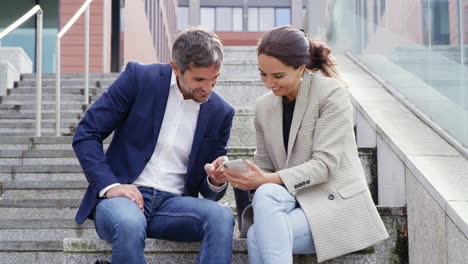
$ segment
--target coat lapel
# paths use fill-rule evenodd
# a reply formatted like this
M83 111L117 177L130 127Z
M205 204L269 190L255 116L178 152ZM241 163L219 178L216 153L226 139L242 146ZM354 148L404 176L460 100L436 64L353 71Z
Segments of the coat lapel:
M193 140L192 148L190 153L188 166L187 169L187 175L189 174L193 166L197 152L206 130L210 116L210 115L209 111L211 102L211 97L209 100L201 104L200 107L196 128Z
M288 149L287 155L286 164L288 164L294 146L298 131L304 117L305 111L307 107L309 99L308 98L310 86L310 74L306 70L303 75L303 80L300 85L296 101L296 105L295 105L293 117L291 125L287 149Z
M155 110L154 136L155 142L157 142L162 124L167 104L170 87L171 75L172 71L171 67L168 65L160 70L160 78L158 78L156 89L155 98L156 109Z
M283 124L282 122L283 118L282 114L283 110L281 97L275 97L274 100L275 100L270 108L270 111L268 112L269 128L271 139L274 154L277 158L276 159L278 167L277 169L283 169L286 163L286 154L283 137Z

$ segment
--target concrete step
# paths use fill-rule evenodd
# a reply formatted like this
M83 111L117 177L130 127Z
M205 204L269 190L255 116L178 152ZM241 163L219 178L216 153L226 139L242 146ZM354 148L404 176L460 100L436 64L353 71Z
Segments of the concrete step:
M0 119L0 128L35 128L35 119L28 119L25 118L21 119ZM60 124L64 127L76 126L76 125L79 121L80 120L76 118L70 119L66 119L62 118ZM42 128L55 128L55 119L43 119L41 120Z
M51 219L74 219L76 212L76 208L2 208L0 211L0 220L1 218L0 224L3 225L3 220L16 219L15 216L21 216L22 219L27 220L37 220L39 219L43 221L47 221Z
M0 158L19 158L23 159L28 158L76 158L76 156L73 150L67 150L59 149L51 151L49 150L42 150L38 149L30 150L22 151L24 150L2 150L2 145L0 145Z
M0 208L77 208L80 204L83 198L77 199L34 199L36 198L30 199L10 199L4 198L0 200Z
M82 170L80 165L0 165L0 173L77 173L77 172L81 174Z
M85 178L82 172L70 173L65 173L60 173L0 173L0 181L10 181L14 180L19 181L71 181L84 180Z
M7 92L8 95L22 94L26 94L35 95L36 91L35 88L23 87L18 88L8 89ZM84 88L81 86L76 87L72 87L66 86L67 87L62 87L61 92L61 94L75 94L84 95ZM55 87L43 87L42 90L42 94L56 94L56 92ZM100 88L90 87L89 89L89 93L92 94L100 94L106 89Z
M14 110L10 110L4 109L6 110L0 110L0 120L11 119L34 119L35 121L35 111L33 112L29 110L18 111ZM73 118L79 120L82 114L82 111L76 110L62 110L61 113L61 117L64 119L71 119ZM42 111L42 112L41 116L43 120L51 119L55 119L55 111L47 110L46 111Z
M10 101L6 100L8 101L3 101L0 105L0 110L10 110L19 111L28 110L32 110L36 108L36 104L35 101ZM61 104L61 110L68 110L70 109L75 110L79 110L83 111L83 102L62 101ZM43 101L41 106L42 110L54 110L55 112L55 101Z
M88 86L89 88L94 87L100 87L104 85L107 86L113 83L115 79L104 79L100 80L90 80ZM61 87L74 86L80 86L84 89L84 80L73 79L71 80L66 80L62 81L60 85ZM27 80L25 81L21 81L17 82L15 87L22 88L22 87L31 88L36 88L36 82L31 80ZM55 89L56 84L55 80L43 80L42 84L43 86L41 87L54 87Z
M81 85L84 86L84 79L63 79L61 82L61 86L69 86L67 85L77 86ZM26 79L17 82L17 87L35 87L36 85L36 80L30 79ZM56 83L55 79L45 79L43 80L42 81L42 86L54 86L55 88ZM98 81L98 80L94 79L94 80L90 79L89 82L89 86L95 86Z
M397 263L407 263L407 254L406 215L405 208L378 207L379 212L390 235L390 238L378 244L364 250L346 255L323 263L329 264L368 263L380 263L384 264ZM147 260L153 263L193 263L200 248L200 243L176 243L167 241L151 239L147 239L145 254ZM91 263L97 259L110 259L111 245L100 239L84 238L64 238L64 250L66 263ZM248 263L247 256L246 240L238 238L235 234L233 242L233 251L234 255L232 263ZM315 255L294 255L294 263L317 263Z
M14 129L7 128L3 129L0 129L0 137L11 136L13 137L18 136L30 136L35 135L35 129ZM47 136L54 136L55 134L55 129L49 128L43 128L42 131L42 135ZM61 130L61 135L72 135L72 134L69 129L65 128L64 128L62 129Z
M90 80L110 79L114 79L118 77L121 73L89 73L89 76ZM73 79L82 80L84 79L84 73L62 73L61 76L61 80ZM31 73L24 73L22 74L21 75L21 79L24 80L31 80L35 81L36 75L37 74ZM52 73L46 73L42 74L42 79L45 80L55 80L56 78L56 74Z
M57 229L53 228L45 229L37 229L33 228L29 229L26 228L22 229L0 229L0 241L60 241L67 237L73 237L80 238L93 237L97 238L95 230L84 228L80 228L78 227L74 229Z
M94 230L94 222L88 219L84 224L79 225L75 223L74 216L67 219L46 219L42 218L34 219L2 219L0 222L0 230L3 229L89 229ZM52 209L50 208L40 208L43 209ZM26 208L19 208L22 209L26 209ZM11 209L10 207L6 209ZM28 210L32 208L27 208Z
M31 102L36 100L36 95L34 94L12 94L14 95L10 95L3 97L2 102L23 102L21 101L27 102ZM60 98L64 101L72 101L78 103L80 103L84 101L84 96L82 95L66 94L62 94ZM42 99L47 102L51 102L55 103L55 94L42 94Z
M258 59L257 58L256 47L254 46L227 46L225 47L224 48L224 61L227 62L231 60L236 60L240 58L244 58L254 60Z

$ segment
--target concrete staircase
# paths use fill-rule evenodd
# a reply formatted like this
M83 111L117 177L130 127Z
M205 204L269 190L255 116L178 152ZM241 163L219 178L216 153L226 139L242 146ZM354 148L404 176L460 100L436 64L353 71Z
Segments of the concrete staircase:
M62 81L62 137L54 137L55 82L54 75L44 74L43 95L43 137L34 138L34 95L35 83L34 74L22 75L22 80L3 97L0 107L0 263L93 263L98 258L108 259L110 255L110 246L97 237L92 221L87 221L82 225L75 224L74 217L87 185L86 181L71 146L72 134L86 107L82 105L83 97L82 74L64 74ZM223 74L216 87L216 91L226 98L236 109L228 156L232 158L250 158L254 152L255 142L253 123L253 109L255 101L259 96L267 91L259 80L255 57L255 49L250 47L227 47ZM333 260L326 263L404 263L406 218L404 208L378 208L392 237L392 238L374 247ZM199 248L198 243L180 244L149 239L146 253L149 263L193 263ZM111 83L119 74L92 74L90 81L90 98L92 103ZM361 159L365 165L370 186L375 186L376 173L375 166L375 150L363 148L360 152ZM247 260L245 239L239 239L237 232L234 236L234 252L233 263L245 263ZM230 187L227 194L220 202L229 206L236 212L232 189ZM315 256L295 256L295 263L315 263ZM105 149L110 141L106 139Z

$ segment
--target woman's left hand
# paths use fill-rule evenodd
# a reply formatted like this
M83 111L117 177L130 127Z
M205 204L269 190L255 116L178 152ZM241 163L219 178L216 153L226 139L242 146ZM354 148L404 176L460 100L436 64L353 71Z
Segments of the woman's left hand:
M249 166L250 170L247 172L243 172L232 169L224 169L224 174L230 184L237 188L244 190L251 190L256 189L265 182L267 176L265 172L261 170L258 166L251 162L246 159L245 163Z

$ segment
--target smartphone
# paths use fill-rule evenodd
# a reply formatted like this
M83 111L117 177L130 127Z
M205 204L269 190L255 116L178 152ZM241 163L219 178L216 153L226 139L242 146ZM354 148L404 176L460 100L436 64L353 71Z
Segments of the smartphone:
M222 165L226 168L235 170L245 172L249 171L250 168L248 166L244 161L240 159L236 159L236 160L222 162Z

